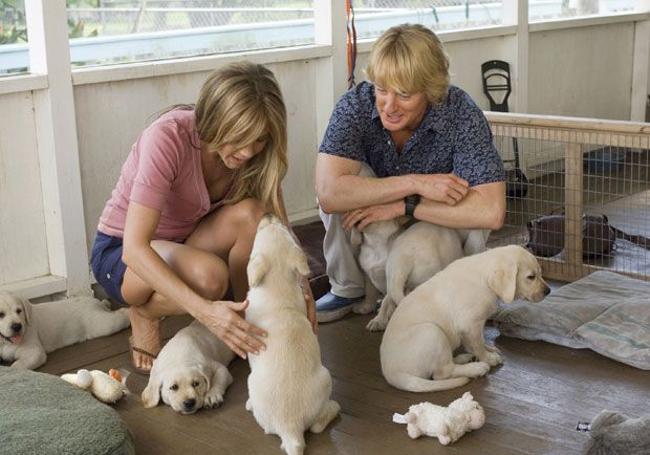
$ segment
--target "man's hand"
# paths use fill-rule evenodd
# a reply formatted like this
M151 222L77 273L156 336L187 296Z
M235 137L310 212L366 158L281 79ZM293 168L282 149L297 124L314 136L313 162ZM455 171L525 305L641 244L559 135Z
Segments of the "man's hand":
M307 316L312 326L313 333L318 334L318 324L316 310L315 301L308 278L304 277L301 285L303 292L305 300L307 311Z
M353 210L344 214L342 219L343 227L344 229L349 230L355 226L361 232L369 224L373 222L389 220L396 218L404 214L404 201L396 201L391 203L372 206Z
M423 198L443 203L452 206L461 201L467 194L469 190L469 185L467 181L453 174L416 174L413 176L416 180L416 192Z

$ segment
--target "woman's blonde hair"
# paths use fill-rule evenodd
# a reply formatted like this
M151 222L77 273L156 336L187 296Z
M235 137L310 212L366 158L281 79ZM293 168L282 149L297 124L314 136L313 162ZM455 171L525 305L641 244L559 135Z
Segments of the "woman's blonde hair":
M403 24L389 29L374 43L366 70L366 74L369 80L384 88L411 94L421 92L425 93L430 103L436 104L443 101L447 95L449 83L449 62L439 38L429 29L419 24Z
M266 140L265 149L253 157L241 168L235 172L234 185L226 199L225 203L236 203L247 198L256 198L277 215L281 217L280 185L287 171L287 120L286 111L281 92L273 73L262 65L245 62L238 62L224 67L213 72L202 86L195 108L196 124L199 138L213 152L227 144L232 144L238 147L245 147L259 140Z

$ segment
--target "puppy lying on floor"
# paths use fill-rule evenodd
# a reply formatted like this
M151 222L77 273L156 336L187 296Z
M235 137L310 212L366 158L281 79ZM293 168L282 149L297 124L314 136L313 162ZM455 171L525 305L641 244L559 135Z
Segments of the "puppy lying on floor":
M380 356L383 375L390 384L399 389L415 392L446 390L464 385L472 378L485 375L491 367L503 362L496 349L485 346L483 331L485 322L497 309L496 301L499 297L504 303L511 303L516 297L536 302L543 299L551 291L541 276L541 269L534 256L522 247L513 245L489 250L483 253L459 259L417 288L400 303L389 322L381 343ZM452 352L462 344L468 354L462 354L454 358ZM473 355L478 361L470 362Z
M250 288L248 296L249 306L245 314L248 321L267 331L266 349L258 354L249 356L251 371L248 380L249 397L246 406L266 433L278 434L282 441L282 448L290 455L302 454L305 448L304 431L321 432L338 414L340 406L330 398L332 383L329 371L322 365L319 344L308 319L304 296L301 286L301 278L309 273L306 257L288 230L276 216L266 215L259 224L247 271Z
M175 411L184 414L191 414L202 408L218 406L223 402L225 391L232 382L232 377L227 368L235 354L223 342L197 321L193 321L190 325L180 330L162 349L154 362L148 383L141 396L144 407L149 408L157 406L161 399Z
M64 301L48 302L32 305L27 299L5 292L0 292L0 359L5 362L11 362L11 366L28 369L35 369L45 363L48 353L63 347L117 332L129 326L129 320L126 308L115 311L109 310L107 301L99 301L91 297L76 297Z

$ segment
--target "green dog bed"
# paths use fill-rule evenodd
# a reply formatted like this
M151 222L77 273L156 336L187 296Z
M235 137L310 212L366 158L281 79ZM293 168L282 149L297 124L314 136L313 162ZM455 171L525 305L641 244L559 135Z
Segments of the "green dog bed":
M103 455L134 454L135 450L132 436L116 411L110 407L98 401L88 392L74 387L56 376L13 368L0 366L0 454L20 455L24 454L55 455Z

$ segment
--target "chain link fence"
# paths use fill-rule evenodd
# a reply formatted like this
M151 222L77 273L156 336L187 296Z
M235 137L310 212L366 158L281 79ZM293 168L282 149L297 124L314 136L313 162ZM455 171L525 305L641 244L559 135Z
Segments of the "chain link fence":
M99 6L94 8L82 7L68 7L70 20L84 23L87 30L95 30L101 35L178 30L194 28L291 21L308 19L313 20L313 1L284 0L97 0ZM403 19L419 20L436 29L448 29L501 23L501 2L491 0L366 0L353 2L357 20L363 23L366 18L376 21L378 15L385 17L388 22L393 16L395 25ZM382 30L373 30L366 33L362 31L359 38L369 38L380 34Z
M312 44L314 40L314 7L316 0L66 0L69 35L71 39L71 60L74 65L84 65L149 60ZM438 31L475 28L502 24L504 11L502 0L354 0L355 22L358 39L373 39L390 27L402 23L419 23ZM28 63L24 6L24 0L0 0L0 73L24 71ZM531 0L529 4L531 21L586 14L603 14L633 10L636 3L647 0Z

